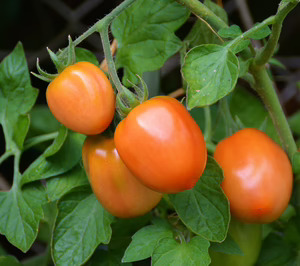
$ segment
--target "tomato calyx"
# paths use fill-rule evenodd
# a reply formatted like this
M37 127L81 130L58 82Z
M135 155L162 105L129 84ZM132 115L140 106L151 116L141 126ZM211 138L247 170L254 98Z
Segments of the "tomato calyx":
M116 97L116 109L121 118L122 119L123 119L128 115L130 111L147 100L148 98L148 89L146 84L143 79L139 76L137 75L140 80L141 84L141 87L138 86L134 84L129 81L132 85L133 89L133 92L127 88L123 86L122 85L123 90L118 92L117 96Z
M31 72L32 74L38 78L47 82L51 82L52 81L66 68L71 65L75 64L76 60L75 50L75 46L70 35L69 34L68 39L69 43L67 48L66 49L67 53L65 57L63 54L61 50L60 50L56 53L55 53L48 48L49 47L46 48L48 52L50 57L56 68L58 73L56 74L52 74L48 73L41 68L39 62L39 58L37 58L37 61L36 66L39 73L39 74Z

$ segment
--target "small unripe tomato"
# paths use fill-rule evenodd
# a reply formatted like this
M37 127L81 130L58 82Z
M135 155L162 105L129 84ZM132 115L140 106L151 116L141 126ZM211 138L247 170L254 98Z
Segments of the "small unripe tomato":
M84 143L82 154L84 166L87 173L92 190L103 207L113 215L120 218L130 218L142 215L148 212L158 204L162 197L162 194L154 191L146 187L129 171L120 158L115 146L113 138L107 138L100 136L89 136Z
M292 191L293 178L292 167L288 157L282 148L264 133L256 129L247 128L239 131L230 137L220 142L217 146L214 155L214 157L224 171L224 180L222 183L222 187L230 202L230 206L232 214L242 221L252 223L269 223L279 218L288 205Z
M115 109L115 96L114 91L110 82L106 76L98 67L91 63L87 62L79 62L64 69L48 86L46 94L47 102L50 110L59 122L60 122L68 128L81 134L92 135L98 134L104 131L109 125L114 117Z
M193 188L201 176L205 168L207 159L207 153L205 141L201 131L199 127L185 108L178 100L165 96L159 96L151 99L134 108L124 120L120 122L116 129L114 137L117 149L123 161L134 175L142 181L145 185L154 190L165 193L176 193Z
M239 247L243 253L243 255L231 254L227 254L210 250L211 266L254 266L258 258L261 249L262 239L262 224L247 224L239 221L231 217L231 220L228 232L231 237Z

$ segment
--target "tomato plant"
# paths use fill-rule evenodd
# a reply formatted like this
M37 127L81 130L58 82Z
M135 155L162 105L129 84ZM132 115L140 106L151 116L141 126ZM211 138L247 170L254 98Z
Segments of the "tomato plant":
M130 218L142 215L148 212L156 206L162 198L162 194L149 189L146 187L129 171L120 158L115 146L113 138L108 139L100 135L101 136L89 136L86 140L84 144L82 153L83 161L92 188L101 205L108 210L112 214L121 218Z
M109 125L113 118L115 110L115 98L114 91L109 80L103 72L96 66L88 62L79 62L64 69L48 86L46 94L48 105L55 118L67 127L77 132L88 135L94 135L103 132Z
M0 265L48 266L111 265L195 265L199 266L248 265L267 266L298 265L300 251L300 110L300 90L299 17L300 0L235 1L231 0L126 0L119 1L83 0L22 1L1 1L0 35L0 129Z
M118 125L114 137L117 149L122 159L129 169L147 186L157 191L165 193L175 193L193 188L201 176L205 168L207 157L207 151L203 135L199 127L181 103L175 99L168 97L157 97L147 101L133 109L125 119Z
M269 223L279 218L287 207L292 193L293 177L292 166L284 150L264 133L256 129L243 129L219 143L214 154L214 157L224 171L224 179L222 187L230 202L231 212L238 218L243 221L253 223Z

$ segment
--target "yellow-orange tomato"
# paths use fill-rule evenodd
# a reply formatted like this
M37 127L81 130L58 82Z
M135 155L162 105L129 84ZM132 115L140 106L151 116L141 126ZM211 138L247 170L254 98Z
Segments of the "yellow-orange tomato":
M63 72L49 84L46 94L48 105L56 119L70 129L77 132L88 135L94 135L103 132L109 125L113 118L115 110L115 94L110 82L104 73L96 66L88 62L80 62L66 68Z
M133 175L124 164L120 158L116 149L113 138L109 139L99 135L100 136L89 136L86 140L83 147L83 160L86 171L88 175L91 186L97 198L104 208L116 217L125 218L129 218L142 215L148 212L158 204L162 197L162 194L154 191L146 187L137 179Z
M278 145L264 133L256 129L244 129L239 131L230 137L220 142L217 146L214 156L224 171L224 179L222 187L230 202L230 206L232 214L242 221L252 223L269 223L279 218L286 208L289 202L292 192L293 176L291 164L286 154L279 145Z
M165 96L159 96L151 99L134 108L124 120L120 122L116 130L114 137L117 149L123 161L136 177L140 179L145 185L154 190L165 193L176 193L193 188L201 176L206 166L207 154L206 145L201 131L199 127L185 108L178 100Z

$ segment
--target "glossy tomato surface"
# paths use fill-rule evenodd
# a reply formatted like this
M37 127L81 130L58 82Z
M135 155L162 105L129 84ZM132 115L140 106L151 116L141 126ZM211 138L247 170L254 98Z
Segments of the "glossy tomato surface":
M113 138L109 139L102 136L89 136L86 140L83 147L83 160L85 169L89 178L90 183L95 195L103 207L115 216L122 218L129 218L142 215L148 212L158 204L162 197L162 194L154 191L146 187L139 181L133 175L124 164L120 158L116 149Z
M157 191L165 193L176 193L193 188L201 176L206 166L207 154L206 145L201 131L199 127L185 108L179 101L170 97L163 96L153 98L134 108L124 120L120 122L116 130L114 137L117 149L122 159L129 169L147 186Z
M224 171L224 179L222 187L230 202L231 213L243 221L253 223L268 223L277 219L285 210L289 202L292 192L293 176L291 164L286 154L283 149L264 133L256 129L244 129L239 131L230 137L220 142L217 146L214 156Z
M103 72L96 66L88 62L80 62L66 68L59 76L50 83L47 89L46 95L49 108L57 120L73 131L88 135L94 135L103 132L109 125L113 118L115 110L115 98L114 91L109 80Z

